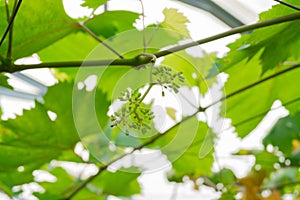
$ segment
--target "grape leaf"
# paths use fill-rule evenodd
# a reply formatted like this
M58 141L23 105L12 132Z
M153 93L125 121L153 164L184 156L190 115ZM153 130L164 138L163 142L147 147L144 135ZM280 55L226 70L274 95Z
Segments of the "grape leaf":
M287 168L283 168L279 169L270 176L264 183L264 187L267 188L279 188L276 190L282 194L297 194L299 191L299 186L297 183L300 179L300 174L298 168L299 167L285 167ZM280 186L282 187L277 187Z
M165 154L172 163L172 178L177 180L182 179L183 176L187 175L193 178L197 178L203 175L210 175L213 162L213 143L206 138L210 137L214 138L214 133L209 129L205 123L198 121L196 117L191 118L181 123L179 127L173 128L166 132L164 136L157 140L151 147L159 147L161 151Z
M56 42L71 33L79 30L77 22L66 15L63 7L62 2L58 3L51 1L38 1L34 3L29 1L23 3L15 20L13 47L13 55L15 59L30 55L39 51ZM98 35L101 35L105 37L109 37L119 32L134 28L133 25L134 21L138 18L138 14L127 11L109 11L96 16L92 19L88 21L87 26L89 28ZM7 26L7 20L2 20L0 24L1 30L5 30ZM1 49L0 54L6 53L7 47L7 39L6 41ZM1 6L0 11L0 16L6 17L5 8ZM51 56L58 55L55 51ZM55 9L48 9L49 6ZM35 12L35 16L31 14ZM80 43L81 46L84 43Z
M300 72L298 67L293 68L293 66L279 66L276 68L267 72L261 77L261 71L262 71L259 59L260 54L258 54L248 62L245 60L226 70L229 75L228 80L225 85L225 92L227 96L231 96L226 100L226 116L232 119L232 124L236 127L236 131L242 138L253 130L267 113L275 100L280 100L283 105L288 104L298 98L299 98L298 90L297 86L299 81L298 77ZM290 69L288 68L294 69L281 74L275 75L280 72L280 71ZM265 80L263 79L274 76ZM288 90L285 88L289 86Z
M234 197L238 191L238 189L236 186L237 178L234 173L230 169L224 168L218 172L213 174L213 176L209 178L209 181L213 181L212 182L214 185L223 184L222 194L220 198L218 199L221 200L234 199Z
M138 17L139 15L136 13L128 11L107 11L97 16L96 16L85 25L91 30L91 31L97 35L100 35L106 38L108 38L118 33L129 30L134 28L133 24Z
M225 168L223 169L222 170L218 172L213 174L213 175L210 179L216 186L218 183L222 183L225 187L230 186L231 186L236 182L236 178L237 179L235 175L230 169Z
M14 24L14 36L12 46L14 59L20 58L25 56L29 56L39 50L42 49L67 35L71 32L76 28L75 23L77 22L72 19L66 14L63 6L62 1L56 1L46 0L44 1L29 1L23 2L15 19ZM7 50L8 39L6 39L0 50L0 54L4 56ZM7 20L1 20L0 23L0 34L3 35L2 30L4 31L7 26ZM0 7L0 19L6 19L6 14L5 7Z
M226 71L226 69L230 68L243 60L249 60L262 51L259 58L263 68L262 73L264 73L269 70L270 70L286 61L299 61L300 56L297 52L298 47L300 44L300 40L297 33L300 31L300 22L297 20L295 21L255 30L250 34L244 34L242 37L232 44L229 44L230 52L224 59L225 66L222 70ZM260 21L263 21L280 16L290 14L294 12L293 10L280 4L274 6L269 11L263 12L260 16ZM299 1L295 0L288 0L287 2L300 7Z
M40 185L45 189L45 193L34 192L33 194L40 199L64 199L72 190L70 189L74 187L74 184L78 183L81 180L78 180L74 177L67 173L63 168L59 167L55 167L55 168L50 170L50 173L56 177L56 181L54 182L39 182ZM105 199L105 196L97 193L91 190L87 187L85 187L77 194L76 195L73 199L78 200L83 199L87 197L91 197L90 198L94 197L98 199ZM66 188L71 188L68 190L66 190Z
M70 35L57 42L45 49L39 52L42 61L63 61L72 60L76 61L80 60L84 60L94 49L96 46L99 54L93 59L105 59L116 58L116 55L115 55L105 47L98 47L102 45L89 35L84 32L77 32ZM97 35L101 37L109 37L123 31L133 29L133 24L138 15L135 13L127 11L110 11L96 16L87 23L87 27ZM118 50L118 46L112 44L108 44L114 48ZM68 73L73 70L67 69ZM105 22L110 22L110 24L104 23Z
M275 170L274 165L274 164L279 162L279 156L277 155L273 152L269 152L265 150L247 150L243 149L233 155L237 155L243 156L248 155L254 155L255 157L255 163L254 170L255 168L255 167L259 167L261 169L266 170L267 173L271 172Z
M106 171L97 176L91 183L93 185L101 189L103 194L124 197L128 197L141 192L141 189L137 179L141 174L141 173L128 172L129 169L123 169L127 171L125 171L124 172L122 168L115 172L110 172Z
M112 59L117 57L105 47L101 47L102 45L97 41L85 32L80 31L69 35L46 48L38 52L42 61L44 62L47 61L73 61L84 60L97 46L97 51L100 51L98 55L93 59ZM96 16L87 23L88 28L90 28L93 32L101 37L109 37L123 31L133 29L133 23L137 17L136 13L124 11L110 11ZM120 48L115 43L120 44L116 42L112 42L108 41L107 43L118 50ZM118 23L113 23L115 19L118 19ZM111 26L108 30L107 26ZM108 24L109 22L113 24Z
M300 123L299 118L300 120L300 113L297 114L293 116L288 116L279 120L274 126L268 135L264 138L263 143L266 147L268 144L272 144L273 146L277 146L282 153L284 153L285 156L289 157L291 156L293 152L293 148L292 141L299 138L300 131L299 127Z
M84 1L81 5L82 7L86 7L95 9L99 7L101 5L107 2L107 0L84 0Z
M77 134L77 131L74 124L73 116L80 116L77 120L83 120L86 125L85 127L90 127L89 131L86 132L91 132L93 127L89 122L91 122L91 113L85 112L85 110L89 110L90 105L84 104L85 103L78 104L76 108L72 107L72 103L74 100L73 91L77 87L71 83L64 82L66 83L61 83L54 86L48 92L45 97L45 108L56 113L57 115L57 119L59 119L61 124L66 127L60 131L68 131L65 133L68 137L71 131ZM108 123L107 109L110 104L105 93L101 92L100 90L96 90L95 99L91 96L91 91L82 90L80 95L82 102L88 102L92 100L95 101L95 107L90 109L96 109L98 114L96 117L97 122L104 126ZM64 101L60 101L60 103L52 103L58 100L56 99L61 99L61 95L58 91L63 91L64 95ZM67 107L69 109L63 109Z
M99 43L94 39L87 34L83 32L77 32L69 35L45 48L38 52L38 54L42 62L46 62L73 61L84 60L88 55ZM101 55L99 55L100 59L101 59ZM80 48L79 46L80 43Z
M0 172L1 181L10 186L29 182L32 178L31 172L36 168L56 157L59 156L62 150L71 148L66 144L61 144L54 131L55 130L53 122L49 118L46 111L40 103L36 103L36 107L30 111L24 110L23 115L17 117L15 120L1 121L1 143L0 145L2 150L0 154L1 160L1 174ZM20 166L24 166L24 171L19 172L17 170ZM31 119L40 119L35 122ZM42 130L43 134L40 134ZM17 156L17 160L15 156ZM16 177L20 176L20 178Z
M73 83L62 83L49 88L48 92L44 98L45 104L36 103L35 108L28 110L24 110L22 116L17 116L17 118L6 121L2 121L0 129L1 133L0 142L1 149L0 154L1 159L0 164L0 175L2 183L9 186L17 185L28 182L32 180L32 171L49 162L53 159L66 158L70 158L73 160L74 156L62 157L65 152L73 151L75 145L79 140L73 119L72 106L72 101ZM101 101L98 102L97 108L106 102L106 97L103 93L99 92ZM99 111L101 123L107 123L108 116ZM50 111L56 114L56 119L53 121L49 118L48 113ZM17 171L21 165L25 169ZM60 95L62 91L65 95ZM87 117L83 115L82 117Z
M0 76L0 86L5 87L11 89L12 89L12 86L9 85L7 81L8 81L8 77L1 73Z
M220 196L219 200L223 200L234 199L234 198L236 195L236 191L227 190L227 191L222 193L221 198Z
M279 162L279 157L272 153L265 151L260 151L258 152L254 151L253 154L255 156L256 162L255 164L259 166L261 167L259 168L266 170L267 174L275 170L274 165L274 164Z
M161 27L173 30L181 34L186 38L190 38L190 35L186 25L189 21L185 16L176 9L172 8L165 8L163 11L163 13L165 17L164 21L161 23L160 24Z

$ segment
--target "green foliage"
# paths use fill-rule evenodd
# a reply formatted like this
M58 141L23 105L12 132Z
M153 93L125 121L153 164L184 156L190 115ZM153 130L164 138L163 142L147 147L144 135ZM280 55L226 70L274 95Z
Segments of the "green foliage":
M81 4L81 6L95 9L99 7L101 5L107 2L107 0L85 0L84 3Z
M35 182L45 189L44 193L33 193L40 199L105 199L109 196L128 197L142 193L138 180L143 171L134 167L118 169L115 173L108 170L112 163L120 160L128 154L146 148L160 151L173 165L167 176L169 181L179 183L184 181L186 177L193 181L197 190L201 185L198 181L220 193L220 199L233 199L239 191L243 193L243 199L280 199L281 195L288 194L299 195L300 189L297 185L300 179L299 166L300 162L299 79L300 75L299 62L299 19L286 23L264 28L243 34L241 38L229 45L230 51L225 57L219 58L213 53L198 52L201 57L194 57L183 51L169 54L159 65L152 63L139 66L103 66L72 68L57 68L54 73L59 82L49 88L42 102L35 102L35 106L19 115L15 119L1 120L0 129L0 190L12 197L17 197L21 191L15 192L14 186ZM62 1L23 1L14 24L12 46L12 58L7 58L9 42L7 37L0 50L0 70L11 67L16 59L38 53L43 63L48 62L74 61L120 59L120 56L108 49L107 45L128 60L133 60L141 53L153 54L170 45L178 44L182 39L191 38L187 27L188 19L176 9L169 8L162 11L165 17L163 22L136 30L134 24L139 17L138 13L127 11L107 11L99 15L95 15L83 22L71 18L65 13ZM263 141L264 148L260 150L240 150L235 156L251 156L255 158L255 162L247 176L238 179L231 169L223 168L216 172L211 169L217 160L214 156L214 145L219 136L208 117L209 109L217 102L222 102L220 115L231 119L233 125L239 137L244 138L258 125L271 108L275 100L279 100L290 111L290 115L279 120ZM163 109L172 119L173 126L164 131L158 130L154 123L155 117L154 106L157 99L145 101L151 90L157 86L162 92L157 94L167 99L166 89L177 96L183 86L197 89L204 97L211 92L210 88L216 81L219 70L229 75L224 91L227 99L212 99L214 103L204 108L196 106L203 102L196 102L194 114L178 116L179 111L168 104ZM98 173L85 178L78 173L72 176L65 168L53 167L52 160L64 161L71 165L91 165L98 169ZM260 15L261 21L296 12L289 8L277 5ZM33 177L34 170L43 170L52 174L55 178L55 182L39 181ZM8 26L4 1L0 1L0 36ZM106 0L84 0L80 6L95 9L107 2ZM89 155L88 159L76 154L74 148L80 141ZM6 74L0 74L0 85L10 89ZM271 193L269 197L263 197L262 191L266 189L270 189ZM122 102L118 109L112 114L115 102ZM205 120L199 122L198 113L204 114ZM94 35L89 34L82 27L83 23ZM300 5L297 0L287 0L291 4ZM92 77L95 82L93 87L88 84ZM9 9L12 10L12 1L9 1Z
M139 194L141 189L137 179L140 175L140 173L124 172L123 172L121 168L119 171L113 173L111 172L107 172L107 171L98 176L95 180L91 182L91 184L97 187L101 188L103 194L125 197L127 197L131 196L135 194ZM129 169L125 169L129 171L131 170ZM130 169L134 171L136 170L132 169ZM126 187L126 189L123 188Z
M278 188L280 192L284 194L284 193L297 194L299 191L299 185L297 184L290 184L299 182L300 178L300 174L298 168L299 167L290 167L288 168L284 168L280 169L272 174L269 179L265 181L264 185L266 186L264 187L271 187L269 188L275 187L279 185L286 185L286 187L284 187Z
M73 177L67 173L64 169L60 167L56 167L56 168L50 170L50 172L56 179L53 183L51 182L42 182L38 183L45 189L45 192L43 193L35 193L35 197L36 196L40 199L62 199L65 197L59 193L64 193L64 188L67 187L72 187L72 186L75 182L74 177Z
M276 74L294 66L284 66L280 65L276 69L270 70L261 77L261 65L259 64L258 55L248 62L244 61L225 71L229 74L229 78L226 83L225 88L226 95L231 95L238 91L243 90L237 94L239 95L234 95L226 99L226 116L232 119L232 123L236 128L237 133L242 137L246 136L250 131L254 129L267 113L270 109L274 101L280 99L283 105L288 105L299 97L297 90L299 83L298 77L300 72L299 68L297 67L292 70L290 70L282 75L276 75ZM289 90L286 89L286 84L289 84ZM273 76L273 78L269 79L266 78ZM235 76L238 72L239 76ZM249 85L253 85L247 89ZM259 96L259 102L257 100ZM240 114L242 111L243 115Z
M102 199L104 200L107 195L111 195L125 197L130 196L136 194L140 192L140 188L138 183L136 180L140 174L138 173L129 173L118 171L113 173L111 172L105 172L92 181L89 186L84 189L78 193L74 199L81 200L79 199L84 199L87 197L95 199ZM63 199L67 196L69 191L65 190L65 188L71 188L83 181L79 178L76 178L69 174L62 168L57 167L50 170L51 174L56 177L56 181L52 183L53 182L40 182L39 184L44 188L46 192L42 193L35 193L35 195L41 199ZM122 187L126 185L127 189L125 191Z
M297 34L299 31L299 21L295 21L282 24L276 25L270 28L266 28L255 30L250 34L245 34L239 39L234 43L229 45L231 52L223 59L226 64L223 70L227 71L227 69L232 67L236 64L244 60L251 60L254 56L259 54L259 59L262 66L262 73L264 73L287 61L299 61L299 55L297 52L298 47L300 43L300 40ZM294 12L293 10L287 7L280 5L276 5L270 10L265 12L260 15L260 21L263 21L269 19L279 16L290 14ZM285 2L293 4L291 5L300 6L299 1L295 0L289 0Z
M214 174L213 175L210 179L212 182L212 183L216 185L221 184L223 185L223 188L221 190L222 194L220 198L220 200L233 199L236 194L238 190L236 187L237 178L233 172L229 169L228 169L225 168L220 171Z
M185 16L176 9L171 8L167 8L163 10L163 13L165 17L164 21L159 25L165 28L173 30L181 34L186 38L190 38L190 35L188 30L186 26L186 23L190 22L189 21Z
M66 90L66 84L62 84L49 89L49 93L45 97L46 106L36 102L35 108L28 110L24 110L22 116L17 116L16 119L10 119L7 121L2 121L1 124L1 147L1 181L7 185L10 186L22 184L32 180L32 171L51 161L53 159L57 159L65 151L71 151L79 140L72 118L71 97L67 95L69 91ZM57 95L60 90L61 86L65 91L66 96L62 96L59 103L55 100L52 102L53 96ZM48 111L51 111L57 114L57 118L53 121L49 118ZM18 171L19 167L24 168L24 170ZM18 159L16 159L11 155L17 155ZM39 119L34 121L31 119Z
M214 133L209 129L205 123L198 121L196 117L194 117L181 123L179 127L174 128L164 133L165 137L162 137L153 144L151 146L155 147L159 146L161 150L168 158L172 163L172 170L169 174L169 180L178 180L182 181L183 176L188 176L192 178L197 178L202 176L211 174L211 169L213 162L213 143L206 138L214 137ZM208 146L208 149L205 149L206 145Z
M43 1L29 1L23 4L22 5L16 18L14 24L14 36L12 45L13 51L13 58L16 59L23 57L28 56L46 47L64 37L76 29L76 21L67 16L64 10L63 6L62 1L56 1L47 0ZM2 36L7 26L7 20L1 20L6 18L6 12L5 7L0 7L0 19L1 17L0 26L0 35ZM6 42L1 46L0 55L4 55L6 53L8 45L8 41L6 38ZM14 1L9 1L11 6Z
M8 84L7 80L8 82L8 77L3 74L0 74L0 86L12 89L12 87Z
M134 28L133 24L138 17L139 15L135 13L128 11L108 11L96 16L93 19L87 23L87 27L94 33L99 36L100 35L106 38L112 37L118 33L129 30Z
M245 34L235 42L229 45L231 50L225 58L221 60L221 70L229 74L229 79L226 84L225 89L226 95L230 95L240 90L245 90L236 95L227 99L227 103L226 116L232 119L232 123L236 128L237 133L242 137L246 136L249 132L255 128L269 110L273 102L278 99L282 100L283 105L288 104L298 98L296 85L299 85L298 80L299 69L284 73L284 76L277 76L275 74L292 66L287 64L289 60L297 65L298 57L296 52L298 37L294 35L295 31L295 27L300 27L296 24L300 21L295 21L277 25L271 27L255 30L250 34ZM265 12L260 15L261 20L269 19L279 15L289 14L293 12L293 9L282 7L282 5L277 5L270 10ZM274 78L264 81L264 79L274 75ZM286 90L286 84L292 87ZM254 83L253 87L244 88ZM296 1L291 1L291 3L297 5ZM292 43L290 37L294 38ZM259 97L259 104L256 98ZM242 115L239 113L247 113Z
M299 127L300 123L299 118L300 117L299 113L294 116L288 116L279 120L268 135L269 136L265 137L263 142L266 147L268 144L272 144L273 146L277 146L280 151L286 156L291 156L293 152L293 145L286 145L288 144L292 144L293 140L296 141L300 138L300 131Z

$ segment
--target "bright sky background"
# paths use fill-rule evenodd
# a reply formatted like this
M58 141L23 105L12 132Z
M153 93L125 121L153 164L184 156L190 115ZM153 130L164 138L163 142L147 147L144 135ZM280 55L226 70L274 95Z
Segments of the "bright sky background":
M278 116L287 113L282 109L278 109L270 112L266 118L255 131L242 141L235 136L232 129L227 130L222 133L216 147L216 153L219 158L219 163L214 165L213 169L218 171L219 166L226 166L235 170L237 176L244 176L252 165L254 161L253 157L234 159L229 155L241 146L248 148L260 148L260 143L266 131L270 128L270 124L274 123ZM222 32L231 29L226 25L218 20L209 13L176 1L164 0L143 0L146 15L145 22L148 24L163 20L162 10L165 8L177 8L187 16L190 21L188 25L192 38L196 40ZM161 162L167 164L164 168L158 171L142 175L139 180L143 188L143 192L142 196L137 196L133 199L140 200L151 200L155 199L160 200L170 199L176 189L177 193L177 199L185 199L189 200L198 199L215 199L219 195L210 189L203 187L198 191L192 190L192 183L187 181L186 183L177 185L168 183L164 175L170 168L167 161L162 157L157 155ZM253 0L249 1L241 0L213 0L245 23L251 23L257 21L257 13L258 13L271 7L273 0ZM2 106L4 114L3 118L11 117L16 113L21 113L22 108L33 106L33 101L23 101L10 97L0 96L0 102ZM110 0L108 6L108 10L131 10L137 12L141 12L140 2L136 0ZM221 55L228 51L226 44L233 41L239 36L232 36L200 46L208 52L217 51ZM56 81L46 68L40 70L29 70L23 73L33 77L46 85L53 85ZM79 8L80 0L64 0L67 12L70 16L77 17L79 12L88 14L90 10ZM32 86L22 83L14 77L10 82L21 91L31 91L31 93L39 93ZM21 62L38 62L38 58L35 55L34 58L18 61ZM136 26L141 27L141 20ZM281 104L276 102L275 107ZM99 8L100 13L104 8ZM5 198L0 195L0 200Z

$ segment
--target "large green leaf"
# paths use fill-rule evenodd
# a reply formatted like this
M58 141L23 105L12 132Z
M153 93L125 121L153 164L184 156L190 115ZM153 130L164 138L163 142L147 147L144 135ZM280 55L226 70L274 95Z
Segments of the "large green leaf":
M78 31L79 27L77 22L66 15L61 0L60 2L50 1L37 1L35 2L27 1L22 4L18 14L15 20L14 26L13 55L14 59L23 57L39 51L63 38L74 31ZM97 35L108 37L112 36L116 33L135 28L133 26L134 21L138 18L138 14L127 11L109 11L96 16L92 19L88 21L87 26ZM7 39L0 51L2 55L6 54L8 43ZM0 24L1 31L4 31L8 25L6 20L2 20ZM5 7L0 7L0 16L4 19L6 16ZM74 44L74 39L72 45L80 49L83 43L79 40L76 46ZM50 57L60 54L58 52L50 52ZM49 9L50 6L53 9ZM36 13L33 16L32 13Z
M232 185L236 182L236 178L237 179L235 175L230 169L225 168L220 171L214 174L213 175L210 179L213 183L217 185L218 183L222 183L226 186L228 186Z
M123 172L121 168L119 171L113 172L104 171L99 175L95 178L85 187L76 194L72 199L79 200L88 198L100 200L104 200L107 195L110 195L124 197L128 197L141 192L141 189L137 179L140 175L140 173L135 173ZM76 178L67 173L64 169L58 167L49 171L58 179L54 183L50 182L42 182L38 183L46 190L44 193L38 193L36 192L33 194L41 199L63 199L71 193L76 185L81 184L82 180ZM124 169L127 171L129 169Z
M57 181L53 182L39 182L40 185L45 189L44 193L35 192L34 195L40 199L64 199L72 190L75 184L80 183L80 180L75 178L66 172L63 168L57 167L55 168L50 170L51 174L55 176ZM84 199L87 197L99 200L104 200L105 196L100 193L100 194L95 191L93 191L87 187L83 189L72 199L79 200Z
M60 40L46 48L38 52L43 62L56 61L73 61L84 60L97 46L98 56L93 59L109 59L118 58L114 54L104 47L98 47L102 45L89 35L84 32L75 32ZM103 37L110 37L120 32L133 29L133 24L138 16L137 14L132 12L126 11L110 11L96 16L87 23L87 27L91 29L96 35ZM114 45L113 46L114 42L107 42L114 47L118 52L119 42L118 45ZM114 22L117 18L118 22ZM108 29L108 25L110 28Z
M0 86L12 89L12 87L8 84L7 80L8 82L8 77L3 74L0 74Z
M1 178L2 181L9 185L19 184L27 182L31 180L32 176L31 174L33 170L55 158L58 158L64 151L72 151L75 145L79 140L73 121L72 114L71 100L70 96L60 96L58 101L57 94L63 91L68 94L66 87L59 88L55 86L49 89L49 92L45 98L46 104L44 105L36 102L35 108L23 111L23 115L10 120L1 122L1 132L2 132L0 140L1 151L0 155L2 163L0 164ZM57 117L53 122L48 115L48 110L56 113ZM20 175L23 178L15 178ZM18 171L21 166L23 169Z
M226 188L226 190L223 189L222 194L220 198L220 200L234 199L234 197L238 189L234 187L237 180L237 178L234 173L230 169L224 168L218 172L213 174L213 176L208 179L213 182L215 185L222 184L223 184L224 188Z
M66 61L73 61L84 60L88 55L99 43L94 39L87 34L83 32L77 32L69 35L60 40L44 49L38 52L39 58L40 56L41 61L45 62ZM100 59L102 58L102 55L99 55ZM109 55L104 55L107 56Z
M299 118L300 120L300 115L299 113L294 116L288 116L279 120L275 125L269 134L264 138L263 143L266 147L268 144L272 144L273 146L277 146L282 153L284 153L284 155L288 157L292 156L293 150L293 146L292 144L293 140L297 140L299 138L300 134L300 129L299 127L300 123Z
M106 171L97 176L91 183L93 185L101 189L103 194L110 195L125 197L128 197L141 192L141 189L137 179L141 174L142 173L131 172L127 172L131 170L127 169L123 169L127 171L125 171L124 172L122 168L115 172L110 172ZM131 171L135 171L137 170L133 170Z
M225 91L227 96L231 96L226 101L226 116L232 119L232 124L234 125L239 136L244 137L254 129L271 108L274 101L279 99L284 104L288 104L300 96L298 92L299 78L300 71L297 67L282 74L276 74L291 67L292 66L278 66L276 69L270 70L261 77L261 73L262 71L259 59L260 54L258 54L248 62L244 60L230 68L228 68L225 72L229 74L228 80L225 86ZM264 79L268 77L273 77L268 79Z
M12 46L13 56L14 60L15 59L30 55L35 52L46 47L56 41L62 38L71 32L76 29L76 21L75 21L66 15L62 2L62 1L40 0L36 1L25 1L23 2L15 19L14 26L14 34ZM0 33L2 36L2 30L4 31L8 25L6 20L0 20ZM1 46L0 53L2 55L6 54L8 43L8 39L6 39L6 42ZM6 17L5 7L0 7L0 18L5 19ZM10 1L11 3L14 1Z
M190 21L181 13L177 11L179 10L172 8L165 8L163 11L163 13L165 17L164 21L159 25L164 28L170 29L181 34L182 35L181 38L189 38L190 36L189 32L186 25Z
M77 32L72 34L71 34L62 39L46 48L38 52L38 54L43 62L48 62L71 61L83 61L87 58L92 59L113 59L117 56L104 47L101 47L97 41L89 35L83 32ZM56 70L55 76L60 80L74 80L78 72L78 68L60 68ZM92 58L89 55L96 47L99 54Z
M300 37L297 35L300 31L300 24L299 20L295 21L255 30L250 34L245 34L239 39L235 43L228 45L231 50L229 54L225 57L224 62L226 64L223 70L225 70L231 67L239 62L243 60L247 60L251 59L262 51L259 58L263 68L262 73L264 73L268 70L272 69L285 61L297 61L300 57L298 52L298 48L300 44ZM280 4L275 6L270 10L265 12L260 15L260 21L262 21L284 15L290 14L294 12L293 9L284 6ZM286 1L296 6L300 6L299 1L295 0L290 0Z
M84 0L84 3L81 4L81 6L95 9L99 7L101 5L107 2L107 0Z
M76 90L77 85L73 85L73 82L69 83L65 82L66 83L61 83L56 85L49 89L48 93L45 97L45 108L56 113L57 117L57 125L63 126L64 128L60 130L61 134L66 135L66 137L70 137L70 133L74 135L74 138L78 138L77 131L73 120L73 116L77 116L80 119L84 120L85 124L87 121L86 127L89 127L89 117L91 113L84 112L91 105L82 103L79 107L72 107L72 103L74 100L72 94L74 89ZM99 114L96 116L96 120L102 125L106 125L108 121L107 110L103 109L108 107L110 102L107 100L107 96L99 90L96 91L95 97L91 95L91 91L82 90L81 93L82 93L81 97L83 102L95 101L95 107L91 108L94 110L95 108ZM62 90L64 94L63 100L62 101L61 94ZM52 103L57 101L58 100L60 101L57 103ZM92 130L92 125L90 127Z
M164 136L163 136L150 146L153 147L158 147L168 158L171 161L173 169L169 178L177 180L181 178L186 175L195 178L197 178L203 175L207 175L211 174L211 169L213 162L213 157L214 133L209 129L205 123L198 121L196 117L193 117L181 123L180 126L173 128L166 132Z
M265 187L271 187L269 188L275 187L279 185L285 185L286 183L286 187L290 186L291 187L297 187L297 184L290 184L289 186L289 183L299 181L300 177L300 175L299 171L297 167L287 167L289 168L284 168L280 169L272 174L272 176L270 176L269 180L266 180L264 184ZM295 191L291 190L286 192L288 192L290 193ZM285 188L284 186L283 188ZM298 189L299 191L299 188Z
M87 23L87 27L97 35L100 35L106 38L108 38L118 33L129 30L134 28L133 24L137 18L138 18L139 14L133 12L127 11L107 11L103 13L94 17L92 20Z
M1 133L0 156L1 157L0 172L1 180L10 186L27 182L32 179L32 171L39 168L42 165L54 159L67 158L74 160L70 155L70 151L74 149L75 144L80 140L73 120L72 101L73 83L60 83L50 88L44 98L45 104L36 103L35 108L28 110L24 110L23 115L16 118L1 122ZM106 103L106 96L100 92L96 96L101 100L96 104L99 114L99 120L102 124L107 123L108 117L105 112L101 111L101 107ZM53 122L49 116L49 111L50 111L56 114L56 118ZM25 168L19 172L17 169L21 166ZM88 118L88 115L82 115L81 118ZM89 101L88 98L93 98L90 96L86 96L86 101ZM22 178L12 178L14 177L21 176L23 173ZM65 152L69 152L67 157Z
M56 135L51 131L55 130L53 122L49 118L45 109L38 103L36 103L36 107L32 110L28 111L24 110L23 116L19 116L14 120L4 121L2 122L1 131L2 132L0 148L1 148L1 169L0 171L1 181L10 186L27 182L32 181L32 171L40 166L45 162L47 162L56 157L59 156L62 150L71 148L64 144L60 144ZM24 168L24 171L18 171L19 166L20 167ZM33 122L32 119L40 119ZM16 177L20 176L20 178Z

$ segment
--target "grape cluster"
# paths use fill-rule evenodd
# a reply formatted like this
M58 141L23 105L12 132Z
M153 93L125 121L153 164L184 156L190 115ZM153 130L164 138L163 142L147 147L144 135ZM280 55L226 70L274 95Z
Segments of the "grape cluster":
M125 102L120 110L114 113L111 117L112 124L111 127L120 126L125 129L126 134L128 134L128 129L134 129L138 131L141 131L144 135L148 130L152 130L150 125L154 116L153 112L151 110L151 104L146 104L142 102L142 96L141 94L138 90L134 91L130 90L132 89L127 89L127 91L122 93L121 97L118 98L122 101Z
M164 66L159 66L161 67L157 67L153 68L153 72L152 73L154 78L154 82L157 84L162 86L162 87L171 91L175 91L173 92L178 93L180 86L184 81L183 73L181 72L174 72L171 68ZM162 94L164 97L164 92L162 89Z
M153 103L147 104L143 103L144 99L147 94L147 91L143 96L139 91L139 89L135 90L128 88L125 92L124 91L118 99L123 103L121 108L111 116L111 127L115 127L117 126L125 131L126 134L129 134L129 130L134 130L140 132L144 134L151 130L153 126L153 122L154 114L151 109ZM152 82L149 86L148 91L155 85L160 85L162 88L162 94L164 97L164 89L167 89L176 93L178 93L180 87L184 81L183 72L175 72L170 68L165 66L153 67L152 65Z

